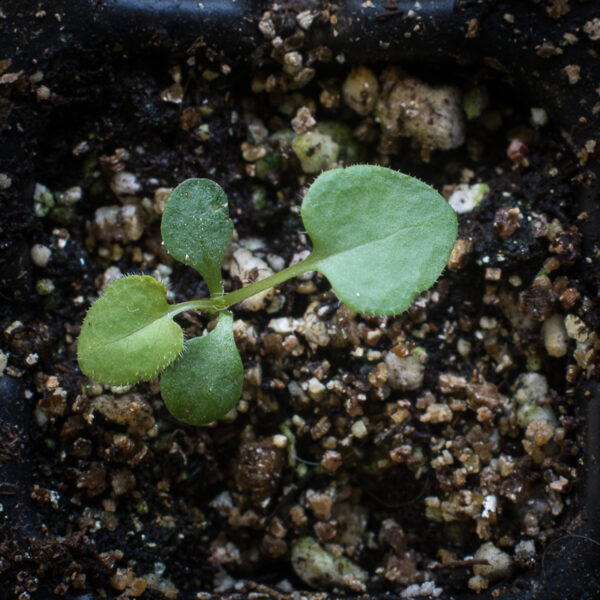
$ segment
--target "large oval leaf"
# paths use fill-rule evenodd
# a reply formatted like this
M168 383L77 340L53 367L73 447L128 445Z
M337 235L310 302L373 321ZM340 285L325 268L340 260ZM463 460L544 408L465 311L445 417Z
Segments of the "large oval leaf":
M106 288L105 294L95 302L86 315L78 341L78 360L82 373L107 385L126 385L149 379L157 374L176 358L183 346L183 331L172 319L169 312L173 307L166 302L166 286L149 276L128 276L114 282Z
M380 315L398 314L407 309L415 296L430 287L438 278L446 263L457 236L457 218L451 207L436 191L419 180L383 167L361 165L324 172L314 182L307 193L302 206L302 218L313 243L311 266L325 275L340 299L357 312Z
M179 261L196 269L203 277L207 283L211 294L222 294L221 264L232 238L233 224L228 215L228 203L226 194L218 184L208 179L188 179L175 188L168 200L162 217L161 230L163 241L170 254Z
M193 425L205 424L221 418L234 407L240 397L243 383L243 365L233 337L233 315L229 311L220 313L216 328L203 337L194 338L186 342L182 356L166 369L161 376L161 390L163 399L171 414L180 420Z

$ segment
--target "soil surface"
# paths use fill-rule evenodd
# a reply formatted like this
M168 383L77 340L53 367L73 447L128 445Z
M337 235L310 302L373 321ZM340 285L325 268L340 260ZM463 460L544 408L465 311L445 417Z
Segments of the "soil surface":
M544 568L545 549L578 523L583 440L582 403L586 382L598 374L598 259L582 243L581 229L589 217L579 200L592 183L587 159L553 123L542 105L530 105L491 67L462 67L446 74L408 64L398 71L376 63L358 73L324 48L303 49L303 21L275 12L260 21L265 40L249 68L241 68L198 46L167 58L160 52L139 58L40 65L6 82L2 102L32 135L30 150L0 174L2 213L0 385L4 396L18 401L3 408L0 459L7 475L0 488L3 513L0 571L9 598L199 598L247 592L270 598L295 597L296 590L327 590L336 597L363 593L402 597L437 597L495 587L501 591L525 589ZM189 176L215 179L227 193L236 236L224 265L225 284L232 290L244 282L230 276L231 263L243 247L275 272L311 248L299 214L303 193L315 176L293 144L305 131L320 132L338 151L320 169L365 162L385 165L420 178L437 188L459 212L459 238L442 278L403 315L393 318L358 315L341 305L319 273L285 283L258 310L236 307L234 328L245 371L244 392L236 409L220 422L201 428L176 422L161 403L159 378L127 388L108 388L81 375L76 360L77 335L87 309L109 283L124 274L147 273L164 282L174 303L208 295L199 274L175 262L161 246L160 217L170 190ZM442 84L460 109L462 139L446 150L407 131L406 110L425 111ZM200 335L215 324L196 311L177 317L187 336ZM408 80L424 93L407 108L393 97ZM373 107L359 111L345 90L349 81L359 88L363 104L374 94ZM392 111L398 130L385 130L385 110ZM337 560L336 567L322 573L320 562ZM436 108L429 126L443 127Z

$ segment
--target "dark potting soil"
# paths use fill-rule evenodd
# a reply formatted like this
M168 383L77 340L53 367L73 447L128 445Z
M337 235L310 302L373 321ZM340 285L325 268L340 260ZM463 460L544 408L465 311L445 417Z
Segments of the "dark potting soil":
M425 153L404 138L392 154L384 152L378 126L370 116L359 116L341 101L341 88L351 68L315 60L313 80L294 91L276 59L264 57L245 73L198 49L181 56L94 62L83 70L75 59L56 69L19 76L5 96L30 136L22 165L10 164L0 223L4 247L1 262L3 394L20 402L3 416L0 459L9 469L0 500L10 517L3 522L0 570L10 597L203 598L202 592L251 592L280 599L315 582L335 596L365 592L396 597L413 585L413 596L460 593L493 585L502 591L529 587L531 575L543 572L546 548L578 523L583 430L580 408L586 380L597 375L599 262L581 249L580 225L589 218L575 200L590 183L584 155L574 156L568 137L532 118L531 108L490 69L460 71L443 80L465 92L484 86L490 102L466 127L466 143L455 150ZM459 216L459 242L441 279L403 315L392 319L356 315L340 305L323 277L285 283L261 311L236 310L236 339L245 365L245 389L237 411L212 427L195 428L175 421L163 407L157 380L124 389L109 389L80 375L76 360L76 337L86 310L108 282L123 274L142 272L163 278L176 302L208 293L198 274L174 262L161 247L159 225L166 190L188 177L212 177L227 191L238 247L246 247L269 265L286 264L310 246L298 213L302 192L315 175L304 172L289 145L275 138L303 106L310 108L318 124L330 121L368 129L359 145L365 159L421 177L451 200L457 185L488 184L489 193ZM314 573L316 566L292 568L291 552L308 535L318 542L322 556L343 556L351 562L345 582ZM121 214L111 226L99 224L98 208L136 206L143 232L138 236ZM211 324L198 313L178 317L187 334L199 334ZM414 389L398 386L394 369L419 372ZM493 556L509 565L489 576L476 570ZM428 83L428 74L408 65L410 74ZM38 243L50 250L45 266L39 250ZM129 172L129 189L115 182ZM371 66L378 77L386 65ZM290 33L287 52L297 44ZM43 205L51 193L56 206Z

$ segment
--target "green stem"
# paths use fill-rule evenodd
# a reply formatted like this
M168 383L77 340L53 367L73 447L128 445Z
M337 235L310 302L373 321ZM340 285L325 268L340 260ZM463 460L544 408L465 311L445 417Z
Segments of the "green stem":
M190 310L199 309L210 310L214 311L217 310L215 303L212 299L197 299L199 300L194 300L172 305L172 310L169 311L169 315L172 317L183 312Z
M214 307L222 309L229 307L255 295L255 294L276 286L292 278L314 269L314 266L317 261L311 253L307 258L276 273L264 279L230 292L219 298L213 298L212 301Z
M193 300L173 305L168 314L172 317L189 310L200 310L219 311L225 309L269 288L274 287L292 278L314 269L314 265L317 261L312 254L305 259L274 274L264 279L224 295L218 296L214 296L208 299L203 299Z

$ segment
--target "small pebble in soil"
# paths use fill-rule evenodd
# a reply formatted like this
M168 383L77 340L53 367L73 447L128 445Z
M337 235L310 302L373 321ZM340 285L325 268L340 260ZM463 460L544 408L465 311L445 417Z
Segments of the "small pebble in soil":
M597 41L600 40L600 17L594 17L594 18L586 22L583 28L584 32L588 35L589 39L593 41Z
M317 123L311 110L307 106L302 106L297 110L296 114L290 123L294 131L297 135L301 135L313 129Z
M112 206L102 207L96 210L94 221L94 230L99 240L109 241L128 242L140 239L144 231L144 222L141 208L136 205L127 205L125 206Z
M569 64L564 67L561 71L563 78L567 80L570 85L575 85L580 81L581 77L581 66L573 64Z
M249 493L255 506L262 506L265 501L269 499L278 487L281 478L285 455L285 449L277 445L271 437L257 442L248 442L241 444L238 455L235 476L236 485L238 489Z
M313 131L309 131L296 137L292 142L292 149L300 161L302 169L305 173L310 174L317 173L330 167L338 159L339 147L330 136L322 134L317 130Z
M391 388L404 391L408 391L418 389L422 385L424 376L425 368L419 359L411 355L404 357L399 357L392 351L386 355L385 360L388 371L388 383Z
M315 539L310 537L298 538L292 545L291 556L291 562L295 572L310 587L327 589L337 585L355 592L362 592L366 590L365 584L368 578L368 574L349 559L343 556L337 557L321 547Z
M548 121L548 117L547 113L543 107L532 107L530 112L531 114L531 120L532 124L538 127L546 125Z
M48 247L42 244L36 244L31 247L30 252L30 256L33 263L38 267L42 268L46 267L49 261L52 254L52 250Z
M53 195L47 186L36 182L33 195L34 209L35 215L39 217L44 217L55 207L56 203Z
M344 82L342 88L342 96L346 104L359 115L364 116L372 112L378 99L379 91L379 83L376 76L372 70L363 66L355 66L351 71Z
M160 187L154 190L153 205L154 210L157 215L162 215L167 201L174 188L166 187Z
M550 280L547 276L543 275L535 278L531 286L519 294L519 310L524 316L533 318L538 321L543 321L550 317L552 313L555 300L554 294Z
M480 546L474 555L474 559L487 561L488 565L478 564L474 565L473 570L474 574L484 577L489 581L493 581L507 576L511 570L512 564L512 560L509 554L501 550L491 542L486 542Z
M518 425L523 428L527 428L533 421L540 419L545 419L553 424L557 422L551 404L551 399L550 392L546 378L542 375L537 373L526 373L517 377L517 384L513 396L513 400L517 406L516 420Z
M473 185L463 184L458 184L448 200L451 207L459 214L470 212L476 208L478 208L489 192L489 188L488 184L478 183Z
M73 186L64 191L57 194L56 197L57 204L64 206L71 206L78 202L82 197L82 190L80 186Z
M141 184L140 184L136 175L130 172L122 171L113 175L110 183L110 187L117 196L132 196L137 194L142 188Z
M494 217L493 226L495 233L501 240L505 240L511 237L519 228L521 226L522 216L518 207L501 207L496 213Z
M507 149L507 157L512 160L514 164L514 168L521 167L527 167L530 165L529 152L529 148L524 142L517 138L511 140Z
M568 336L563 317L559 314L555 313L546 320L542 326L542 334L546 350L551 357L559 358L566 355L568 348Z
M432 150L447 150L461 146L465 140L465 119L462 107L462 95L459 88L446 85L430 85L416 78L409 76L397 66L390 66L384 70L380 78L381 92L375 111L376 117L382 128L382 136L391 138L410 137L422 148L422 157L427 161Z
M50 279L46 278L42 278L36 282L36 286L35 287L36 291L39 295L44 296L51 294L55 289L54 282Z
M232 278L236 278L245 286L253 282L262 280L273 274L273 272L266 262L254 254L246 248L242 247L235 250L232 255L229 265L230 274ZM264 310L268 305L270 300L274 297L274 289L270 288L251 297L243 301L241 305L245 310L254 311Z

